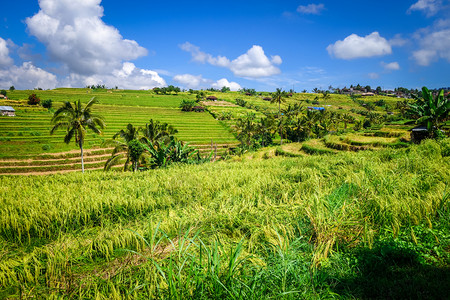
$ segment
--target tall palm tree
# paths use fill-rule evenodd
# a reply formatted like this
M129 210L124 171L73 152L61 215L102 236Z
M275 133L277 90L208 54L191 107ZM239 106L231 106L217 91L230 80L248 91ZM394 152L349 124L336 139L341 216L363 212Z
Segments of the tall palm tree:
M282 131L281 112L281 103L283 103L287 100L284 99L287 97L287 93L283 90L279 88L278 88L275 90L277 91L272 94L272 98L271 103L278 103L279 109L278 113L279 123L279 130L280 132L281 146L283 141L282 136Z
M81 152L82 171L84 174L84 168L83 145L88 128L97 134L101 134L101 130L106 126L102 116L92 113L92 106L98 102L94 96L83 108L80 100L74 102L73 105L69 102L65 102L64 105L55 112L51 121L54 125L49 133L52 134L61 127L66 128L66 134L64 138L64 143L69 144L74 136L76 145L80 148Z

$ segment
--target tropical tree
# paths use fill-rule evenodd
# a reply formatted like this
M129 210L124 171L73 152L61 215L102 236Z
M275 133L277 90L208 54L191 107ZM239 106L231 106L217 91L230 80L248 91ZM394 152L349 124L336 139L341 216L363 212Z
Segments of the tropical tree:
M450 108L450 100L444 97L444 90L440 90L440 91L435 97L426 87L422 87L422 97L417 99L414 104L410 104L408 112L412 117L416 119L417 124L425 125L433 137L439 136L439 130L441 123L449 118Z
M281 142L281 146L283 141L282 136L282 130L281 111L281 103L283 103L287 100L284 99L287 97L287 93L281 89L279 88L278 88L275 90L277 91L272 94L272 98L271 103L276 103L278 104L279 112L278 110L279 126L279 130Z
M167 123L161 123L158 121L153 121L153 119L150 119L149 123L146 124L144 128L141 129L143 136L140 141L147 144L152 143L156 147L158 147L160 142L165 139L167 139L174 134L179 133L177 129Z
M101 130L106 126L102 116L92 113L92 106L98 102L94 96L83 108L80 100L74 102L73 105L69 102L65 102L64 105L55 112L51 121L54 125L49 133L52 134L61 127L66 128L66 134L64 138L65 143L68 144L74 137L76 145L80 148L81 153L82 171L84 173L84 168L83 145L88 128L97 134L101 134Z
M126 171L130 162L131 162L133 171L136 171L138 166L139 160L144 152L145 150L143 146L139 140L138 129L133 126L132 124L128 124L125 130L122 129L113 136L113 140L109 142L115 146L111 154L111 157L105 162L104 170L108 170L120 160L126 154L126 159L123 170ZM116 140L117 137L121 137L123 141Z

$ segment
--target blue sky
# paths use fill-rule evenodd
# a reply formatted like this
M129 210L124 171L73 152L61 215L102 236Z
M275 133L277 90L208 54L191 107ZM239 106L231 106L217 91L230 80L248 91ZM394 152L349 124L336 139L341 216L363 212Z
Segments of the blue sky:
M233 90L245 87L268 91L280 88L310 91L314 88L342 87L354 84L377 86L388 89L400 86L411 88L450 86L450 0L356 1L296 1L248 0L219 2L215 1L154 1L48 0L32 1L6 1L2 5L3 16L0 21L0 88L8 88L12 85L20 89L30 88L81 87L93 84L104 84L110 87L144 89L171 84L193 89L228 86Z

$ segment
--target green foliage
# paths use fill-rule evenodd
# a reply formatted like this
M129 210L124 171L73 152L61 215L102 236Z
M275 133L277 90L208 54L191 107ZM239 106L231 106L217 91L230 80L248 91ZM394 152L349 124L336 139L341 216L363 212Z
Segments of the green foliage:
M435 97L426 87L422 87L422 97L417 99L415 103L409 104L409 108L408 113L413 119L416 119L416 124L425 125L430 133L432 137L437 137L441 134L438 133L443 121L444 122L449 118L450 108L450 99L446 99L444 96L444 90L441 90Z
M66 134L64 137L64 143L69 144L73 137L77 145L81 151L82 170L84 173L83 145L88 129L92 130L95 134L100 134L105 125L103 117L92 113L92 107L97 101L94 96L83 108L80 100L76 101L73 107L69 102L65 102L64 105L55 112L51 121L54 125L50 131L51 135L58 129L62 127L66 129Z
M38 105L40 102L41 101L39 97L38 98L36 94L31 94L30 96L29 94L28 100L28 104L31 105Z
M7 91L3 89L0 91L1 96L2 95L7 96Z
M52 108L53 103L51 99L46 99L42 101L42 105L43 107L48 109Z
M190 100L182 100L179 106L180 107L182 111L188 112L193 111L193 109L196 105L196 101Z

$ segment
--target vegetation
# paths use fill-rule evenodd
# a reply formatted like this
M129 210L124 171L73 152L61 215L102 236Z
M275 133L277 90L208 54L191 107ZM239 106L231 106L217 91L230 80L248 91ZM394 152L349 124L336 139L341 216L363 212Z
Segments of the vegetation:
M50 132L51 135L58 129L62 127L66 128L66 134L63 141L68 145L74 137L76 145L80 148L81 156L82 171L84 174L83 146L87 133L88 128L98 135L105 126L104 118L99 115L92 113L92 106L98 101L94 98L93 98L83 107L80 100L74 102L74 106L69 102L65 102L63 106L56 111L53 116L52 121L54 125Z
M441 125L444 121L448 120L450 112L450 99L444 97L444 90L440 90L440 92L435 96L425 87L423 87L422 92L422 97L418 98L415 103L409 105L409 110L408 112L412 118L416 119L416 124L425 125L430 133L431 133L431 137L442 137L443 135L440 130Z
M175 165L169 168L137 173L114 173L94 172L65 174L42 177L0 177L0 256L0 296L11 297L120 298L257 299L268 298L307 299L338 298L413 298L445 299L448 294L450 256L449 181L449 140L440 143L430 140L408 148L352 153L346 152L323 156L320 160L315 156L283 157L269 154L262 159L239 159L203 165Z
M36 94L31 94L28 98L28 104L31 105L38 105L40 102L41 101L39 97L36 96Z

